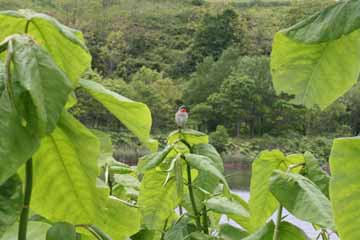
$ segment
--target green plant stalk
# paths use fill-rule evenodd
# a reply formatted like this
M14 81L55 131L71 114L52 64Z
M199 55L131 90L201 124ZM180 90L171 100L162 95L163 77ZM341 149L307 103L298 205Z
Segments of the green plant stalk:
M191 203L195 217L196 225L199 230L203 229L202 228L201 225L201 221L200 216L197 210L196 206L195 199L193 191L192 183L191 170L190 164L187 162L186 161L187 167L187 171L188 183L188 187L190 198Z
M203 229L205 234L209 234L209 226L207 212L206 206L204 206L202 210L202 215L203 225Z
M321 232L321 236L323 240L328 240L328 237L325 231L323 229Z
M19 229L18 234L18 240L26 240L27 236L27 230L29 214L29 209L30 205L32 188L33 172L32 159L29 159L26 163L25 189L24 204L23 203L22 211L20 217Z
M279 207L277 216L276 223L274 231L273 240L280 240L280 226L282 217L282 213L283 207L281 204L280 207Z

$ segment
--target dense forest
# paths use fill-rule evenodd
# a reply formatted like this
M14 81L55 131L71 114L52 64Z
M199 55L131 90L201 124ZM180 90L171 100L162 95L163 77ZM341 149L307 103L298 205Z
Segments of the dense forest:
M276 32L292 25L304 18L335 2L334 0L270 1L253 0L245 1L163 0L0 0L0 10L29 8L52 15L65 24L83 31L90 52L93 57L93 71L89 71L82 78L94 80L101 83L110 89L132 99L146 103L152 111L153 121L153 135L161 140L163 134L174 127L174 115L179 105L187 104L191 115L188 126L209 133L212 143L221 151L231 150L251 159L261 150L266 148L279 147L286 152L313 150L322 160L326 159L330 150L331 138L335 136L357 135L360 131L360 85L356 85L350 92L323 111L317 108L309 109L292 103L293 96L285 94L275 95L270 72L270 61L272 38ZM80 90L76 92L79 103L72 111L87 126L103 130L112 134L113 140L118 146L131 145L134 139L114 117L84 92Z

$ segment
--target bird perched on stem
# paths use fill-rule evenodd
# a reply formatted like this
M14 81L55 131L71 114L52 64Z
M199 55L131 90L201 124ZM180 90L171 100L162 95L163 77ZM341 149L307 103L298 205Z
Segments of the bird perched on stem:
M186 106L182 105L182 107L181 105L175 115L175 119L176 123L179 128L184 128L186 123L188 119L188 114Z

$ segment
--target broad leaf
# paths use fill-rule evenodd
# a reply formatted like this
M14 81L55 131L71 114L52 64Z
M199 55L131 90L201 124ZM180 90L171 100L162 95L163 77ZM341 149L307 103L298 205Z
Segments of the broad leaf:
M199 188L213 194L218 187L219 183L219 179L215 176L204 171L200 171L193 184L197 187L194 190L196 197L199 201L199 206L201 209L202 202L208 198L208 195L199 190ZM208 144L198 144L193 146L192 151L195 154L202 155L208 157L216 168L220 170L223 175L224 169L223 161L220 155L212 145Z
M200 155L194 154L185 154L185 160L194 168L211 176L216 178L222 182L226 187L228 190L229 188L228 183L223 175L222 170L217 168L219 167L208 157Z
M224 224L220 226L220 234L219 232L220 237L224 240L237 240L245 238L247 235L248 237L248 233L240 229L229 224Z
M65 26L60 23L54 18L44 14L35 13L30 10L21 10L17 11L6 11L0 12L0 29L3 29L0 33L0 42L4 40L7 37L14 34L24 34L27 22L29 22L28 30L28 34L48 52L57 64L66 74L72 81L74 86L76 86L81 75L90 67L91 61L91 56L86 48L82 34L78 31Z
M219 170L224 171L224 166L223 161L220 155L217 151L212 145L208 144L196 144L198 145L194 145L192 149L192 153L205 156L212 160L213 163Z
M209 140L208 141L208 136L205 134L204 133L189 129L182 129L181 131L177 130L169 134L168 139L168 143L171 144L179 140L179 139L183 139L184 140L191 146L198 144L207 144Z
M80 123L76 120L68 113L64 113L58 126L52 134L42 140L41 147L34 157L34 181L31 205L32 210L54 222L59 221L64 221L74 224L93 224L102 229L107 233L114 238L129 236L138 231L140 223L139 211L136 209L127 205L115 198L108 198L109 192L108 188L96 189L96 180L98 172L97 163L100 145L96 137Z
M17 175L15 175L8 179L4 184L0 186L0 238L8 227L14 224L20 214L21 208L23 204L22 187L21 181Z
M150 134L152 122L151 116L151 112L145 104L139 102L135 102L127 98L109 90L104 88L103 86L95 82L86 80L81 80L80 83L83 88L93 97L102 104L115 116L135 135L147 146L152 150L155 151L157 150L157 142L150 139Z
M261 152L258 158L253 162L252 167L252 174L250 190L250 199L249 204L251 219L251 232L255 231L255 230L264 225L277 208L278 206L278 202L274 197L269 190L270 178L274 170L279 169L286 170L290 165L300 163L304 159L296 155L290 155L287 157L281 152L278 150L271 151L265 151ZM294 171L298 171L298 169L294 169Z
M296 226L288 222L281 222L279 229L280 233L279 236L280 238L278 239L291 240L309 240L308 236L304 233L305 232Z
M131 236L131 240L156 240L161 239L161 232L159 231L144 229L143 229L136 233L135 235Z
M155 154L151 154L147 160L144 164L138 167L138 171L142 173L153 168L157 167L161 162L165 160L165 159L169 153L173 148L173 146L171 145L167 145L164 149L160 151Z
M227 215L227 216L235 221L244 228L247 229L249 228L249 224L250 216L249 211L236 201L230 200L226 198L222 197L215 197L208 200L207 200L205 204L207 208L213 211L218 213Z
M12 47L12 58L13 70L11 74L11 81L12 85L20 85L21 89L16 90L23 92L21 103L14 99L16 108L25 112L28 111L36 116L23 117L26 124L30 124L37 128L41 135L49 134L53 131L67 101L69 93L71 92L71 83L66 76L53 61L46 51L40 48L31 38L24 36L15 36L9 40Z
M360 146L360 137L355 137L353 138L344 138L336 139L334 142L330 158L330 165L332 176L330 183L330 197L334 213L336 225L341 239L352 240L357 240L360 235L360 231L359 227L360 221L360 214L359 210L360 206L360 166L359 162Z
M164 187L164 184L167 174L163 172L157 171L154 169L145 173L141 183L140 190L140 194L138 200L138 204L140 207L143 218L143 225L145 226L150 230L155 230L162 231L165 221L172 215L174 210L177 205L177 201L176 186L174 179L171 179Z
M290 94L295 95L294 102L309 107L316 105L323 109L341 96L355 84L358 78L360 69L360 58L357 56L360 51L360 2L357 0L349 0L340 2L331 6L315 15L308 18L292 27L281 31L276 34L274 39L271 64L274 87L278 93L283 92Z
M39 222L29 222L28 225L27 236L27 240L45 240L47 231L47 230L52 226L45 223ZM2 240L18 240L18 233L19 225L20 224L16 223L6 231L6 232L1 239Z
M0 165L5 167L0 168L0 184L4 182L7 178L15 173L19 167L31 157L39 146L40 137L51 132L55 127L67 100L70 89L70 82L57 66L53 62L47 53L36 45L30 37L22 36L17 36L10 38L7 44L12 46L12 68L10 82L8 86L8 91L3 91L0 101L0 141Z
M311 180L312 182L316 184L323 193L329 198L329 186L330 178L328 174L322 169L319 162L311 153L307 152L304 154L305 160L304 176Z
M184 217L182 218L172 226L169 229L166 233L164 237L164 240L182 240L186 239L186 235L187 236L192 232L196 230L196 229L195 225L191 224L190 225L190 220L188 217Z
M330 201L326 197L314 183L301 175L293 173L287 173L282 171L276 170L271 178L270 186L270 190L280 203L291 213L298 218L326 228L334 230L335 228Z
M47 232L46 236L46 240L76 240L76 231L74 226L70 224L63 222L58 222L60 223L55 223Z
M243 238L243 240L272 240L273 238L273 234L275 226L273 222L271 220L270 222L260 228L255 232L247 237Z

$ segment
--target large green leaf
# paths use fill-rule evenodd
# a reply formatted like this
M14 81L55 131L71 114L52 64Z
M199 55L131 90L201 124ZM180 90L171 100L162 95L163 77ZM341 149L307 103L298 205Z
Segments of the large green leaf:
M12 53L11 61L12 65L7 91L3 91L0 102L0 145L0 184L10 176L14 174L20 166L30 158L39 146L40 137L51 132L55 127L66 102L71 89L69 80L53 62L49 55L43 50L37 46L31 38L17 35L8 40L7 44Z
M207 200L205 204L206 204L207 208L213 211L218 213L227 215L227 216L235 221L244 228L248 230L249 226L250 215L249 211L236 201L227 199L228 198L220 197L215 197L208 200Z
M171 145L167 145L164 149L154 154L149 155L146 162L138 167L138 171L142 173L146 171L156 167L163 161L164 161L167 156L173 148L173 146Z
M303 161L303 158L296 155L290 155L287 157L281 152L278 150L271 151L265 151L261 152L257 159L253 162L252 167L252 174L250 190L250 199L249 204L251 219L251 227L250 231L252 232L264 225L269 218L274 212L278 206L278 202L274 197L269 190L270 178L274 170L279 169L286 170L290 165L300 163ZM297 171L299 169L293 169Z
M163 172L157 171L153 169L146 172L141 183L139 196L138 200L138 204L141 210L143 218L143 223L148 229L162 231L165 221L172 215L177 204L176 184L174 179L170 179L164 187L164 184L167 174Z
M330 183L330 197L335 217L335 222L341 239L352 240L357 240L360 235L360 231L359 227L360 221L360 214L359 210L360 206L360 166L359 162L360 150L360 137L355 137L353 138L344 138L336 139L334 142L330 158L330 164L332 176Z
M47 230L52 226L45 223L39 222L29 222L28 225L27 236L27 240L45 240L47 231ZM6 232L1 239L2 240L18 240L18 233L19 225L20 224L16 223L6 231Z
M198 189L201 189L213 194L218 187L219 183L219 179L211 174L204 171L200 171L198 175L195 179L193 183L196 187L194 190L196 198L199 200L198 208L202 208L202 202L208 198L209 196ZM192 147L192 152L195 154L202 155L208 157L208 159L212 161L213 165L223 173L224 173L224 168L223 161L220 155L217 151L212 145L208 144L197 144Z
M309 240L308 236L305 233L305 232L296 226L288 222L281 222L279 229L280 235L279 233L280 238L278 239L291 240Z
M76 231L74 226L68 223L62 222L58 222L60 223L55 223L47 232L46 236L46 240L76 240Z
M101 229L115 239L121 239L126 236L129 236L137 232L140 226L140 215L138 209L129 206L116 198L108 198L109 192L107 188L96 188L96 180L98 172L97 161L99 154L99 143L96 137L86 128L69 114L64 113L58 126L53 133L42 140L40 148L34 157L34 181L31 205L32 210L52 221L64 221L74 224L93 224Z
M183 217L178 221L174 224L174 225L170 227L168 231L165 233L164 240L182 240L186 239L186 235L187 236L192 232L196 230L196 229L195 225L191 224L190 223L190 219L187 217Z
M299 174L291 173L287 173L282 171L276 170L271 178L270 185L270 190L280 203L291 213L298 218L326 228L334 230L335 228L335 224L333 220L333 216L330 202L327 198L313 182Z
M274 86L278 93L283 92L295 95L294 102L310 107L316 105L325 108L352 87L356 82L358 78L360 69L360 58L357 56L360 51L360 2L357 0L350 0L338 3L288 29L282 30L275 35L273 46L271 64Z
M273 238L273 234L275 226L273 222L274 221L270 221L270 222L266 224L257 230L257 231L243 239L244 240L272 240ZM280 239L282 240L281 237Z
M44 14L35 13L30 10L21 10L17 11L6 11L0 12L0 30L0 42L10 35L15 34L24 34L26 25L28 22L28 34L49 53L56 63L66 74L72 80L74 87L77 83L82 73L90 67L91 61L91 56L86 48L82 34L78 31L65 26L60 23L54 18Z
M30 37L18 35L11 38L8 44L12 46L12 60L13 70L11 73L11 84L21 86L21 89L15 89L13 94L17 95L16 91L21 91L23 99L14 99L16 109L21 109L21 112L30 112L36 116L24 117L25 124L31 124L38 129L41 135L49 134L53 131L67 101L69 93L71 92L71 82L53 61L46 51L42 50Z
M330 178L328 174L322 169L319 162L311 153L307 152L304 154L305 164L304 173L303 175L309 179L318 186L321 191L328 197L329 197L329 186Z
M181 139L185 140L188 144L192 146L198 144L207 144L209 140L207 135L201 132L196 131L191 129L183 129L181 130L177 130L169 134L168 139L168 143L171 144Z
M221 169L218 169L218 167L209 157L201 155L195 154L185 154L185 159L192 167L209 175L216 178L222 182L225 186L228 189L230 189Z
M16 220L20 213L21 208L23 203L22 189L22 185L20 180L18 176L14 174L14 176L8 179L4 184L0 186L0 238L8 227L15 223Z
M224 171L224 166L223 161L220 155L217 151L212 145L208 144L196 144L198 145L194 145L192 149L192 153L205 156L208 157L219 170Z
M151 112L145 104L139 102L135 102L127 98L109 90L105 88L101 85L95 82L86 80L81 80L80 83L83 88L92 96L101 103L129 129L135 135L152 150L155 151L157 150L157 142L150 139L150 134L152 122L151 116Z
M228 224L224 224L220 226L219 236L220 234L221 239L226 240L237 240L245 238L247 235L248 237L248 233L232 225Z

